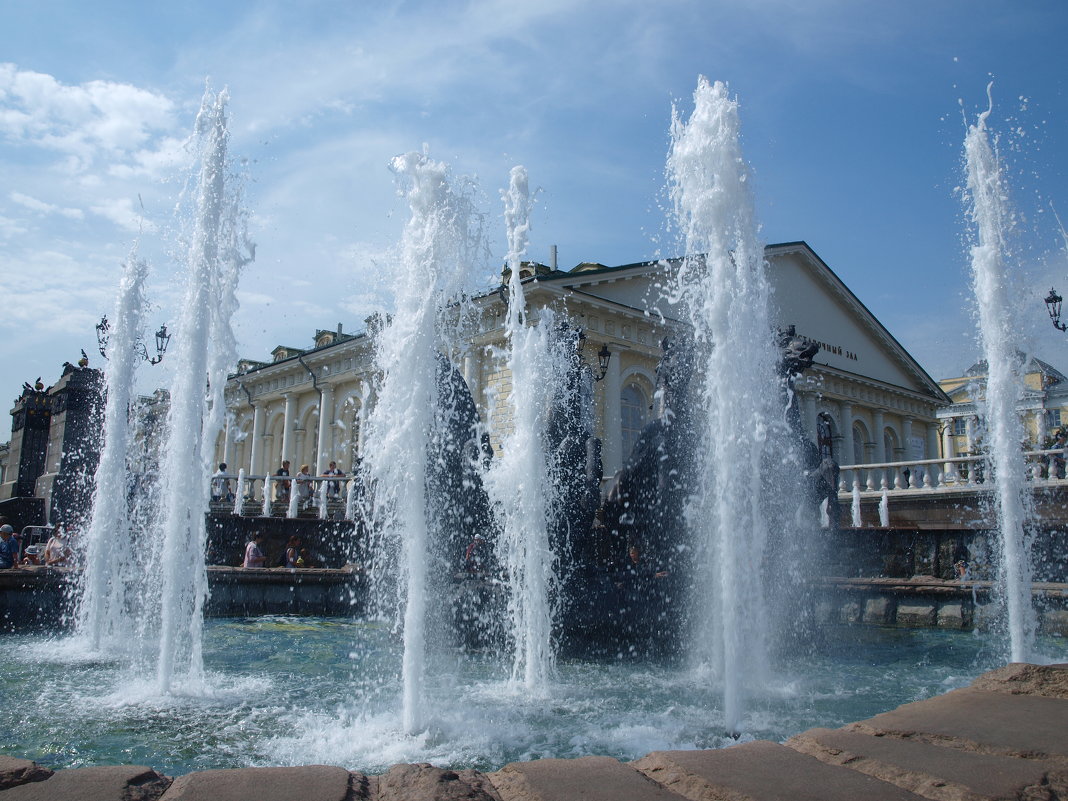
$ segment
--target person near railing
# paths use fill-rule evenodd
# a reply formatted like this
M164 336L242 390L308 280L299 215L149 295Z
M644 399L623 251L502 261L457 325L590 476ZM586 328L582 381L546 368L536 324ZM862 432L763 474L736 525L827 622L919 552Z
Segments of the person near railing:
M234 496L229 479L227 477L227 463L220 463L217 472L213 475L211 483L211 500L214 502L233 502Z
M339 480L327 481L327 496L331 499L335 499L339 497L341 484ZM344 477L345 473L338 468L335 461L331 461L327 470L323 474L324 476L339 477Z
M275 500L281 502L288 502L290 495L290 488L291 482L287 480L275 481ZM275 474L276 477L287 477L290 475L289 468L291 463L287 460L283 460L280 467Z
M312 477L310 473L310 466L307 464L303 464L295 478L300 510L306 508L310 502L312 495Z

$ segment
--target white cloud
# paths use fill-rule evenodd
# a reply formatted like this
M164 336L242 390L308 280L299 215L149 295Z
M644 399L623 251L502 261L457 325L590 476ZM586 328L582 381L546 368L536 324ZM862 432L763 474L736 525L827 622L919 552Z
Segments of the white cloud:
M28 209L39 212L43 214L57 214L72 219L80 220L84 218L84 214L81 209L73 208L65 208L39 200L21 193L12 191L9 195L10 199L16 203Z
M174 128L174 103L164 95L124 83L96 80L74 86L63 84L48 74L19 69L14 63L0 63L0 135L16 143L31 144L64 154L68 168L78 171L86 169L98 159L115 160L143 149L153 136Z
M109 220L125 230L134 232L153 231L157 227L150 221L145 219L143 213L135 208L130 198L117 198L105 200L99 203L93 204L90 208L92 212Z

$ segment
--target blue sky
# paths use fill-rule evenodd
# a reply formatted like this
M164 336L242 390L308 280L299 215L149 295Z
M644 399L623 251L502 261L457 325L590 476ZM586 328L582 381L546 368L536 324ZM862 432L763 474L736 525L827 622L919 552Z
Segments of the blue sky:
M958 192L965 121L987 106L986 85L993 80L992 129L997 133L1018 222L1012 263L1023 345L1064 369L1066 340L1045 321L1041 298L1051 283L1068 292L1068 257L1051 208L1068 222L1068 49L1068 4L1057 0L897 0L891 4L845 0L769 0L681 2L515 2L65 3L3 3L0 44L0 399L11 401L24 380L55 381L62 361L95 351L94 323L112 308L122 260L135 243L152 264L153 325L176 318L177 268L169 257L182 154L206 81L231 92L231 152L248 161L248 196L258 260L244 274L236 330L243 355L264 359L275 344L308 345L315 328L358 328L376 304L389 303L388 260L407 214L386 165L395 154L428 145L430 155L479 180L493 254L472 279L484 285L505 255L500 191L513 164L524 164L539 192L529 255L544 261L555 243L564 269L583 261L620 264L678 252L665 230L661 190L672 101L686 113L699 74L725 81L740 101L745 152L754 172L758 212L766 242L806 240L935 378L960 373L975 357L966 247L968 235ZM166 382L160 367L143 382Z

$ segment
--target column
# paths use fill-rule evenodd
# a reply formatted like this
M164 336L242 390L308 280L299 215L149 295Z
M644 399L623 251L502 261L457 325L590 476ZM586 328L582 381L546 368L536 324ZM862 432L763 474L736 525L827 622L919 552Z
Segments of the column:
M254 415L252 424L250 454L248 466L248 470L250 474L256 474L263 472L260 465L262 442L261 444L262 412L262 404L253 407L254 411Z
M839 418L841 427L842 445L842 464L855 464L853 430L853 413L852 404L844 401L839 401Z
M330 384L324 384L321 389L319 413L317 451L316 458L315 475L322 475L332 457L333 448L334 396L334 387Z
M1048 430L1046 414L1044 408L1035 409L1036 421L1036 437L1037 435L1036 449L1043 449L1045 443L1048 435Z
M228 409L225 415L225 420L223 432L223 442L221 462L227 464L229 472L232 467L232 472L237 472L237 467L232 464L232 453L231 424L232 416Z
M934 459L938 457L939 449L939 438L937 425L933 423L926 423L927 432L926 453L926 459ZM926 475L925 486L931 487L935 485L935 480L937 477L937 472L934 465L928 465Z
M621 419L621 380L620 359L621 355L617 350L609 361L608 370L603 381L604 389L604 417L603 421L604 439L602 446L604 476L614 475L622 466Z
M295 413L295 404L296 400L294 392L284 394L285 403L283 433L281 456L280 461L293 461L293 432ZM291 464L291 467L296 466Z
M817 439L817 424L816 395L810 392L799 393L799 398L801 410L801 417L805 436L815 443Z
M874 445L874 462L878 463L890 461L891 455L886 453L885 447L884 424L884 411L877 409L872 411L873 432L872 433Z
M977 419L975 415L970 415L966 418L965 435L965 449L970 455L975 439L975 431Z

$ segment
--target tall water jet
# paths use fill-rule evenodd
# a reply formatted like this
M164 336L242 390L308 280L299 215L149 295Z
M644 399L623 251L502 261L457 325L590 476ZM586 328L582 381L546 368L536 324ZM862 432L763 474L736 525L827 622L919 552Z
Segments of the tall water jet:
M511 170L509 190L503 193L508 244L507 266L510 272L505 323L506 352L504 360L511 377L511 391L506 399L499 399L511 409L511 427L501 434L501 457L494 462L487 486L502 527L496 550L508 576L510 625L513 648L513 680L521 681L529 691L546 692L554 661L552 645L552 613L550 598L555 579L554 564L556 556L551 549L548 526L552 493L544 436L556 386L554 361L550 347L551 311L543 309L538 323L530 319L521 278L522 259L527 247L531 204L526 169L518 165Z
M112 316L108 342L110 353L105 369L106 396L103 444L96 476L92 513L85 537L85 568L79 577L76 630L86 636L92 649L109 651L129 643L130 634L139 628L135 619L137 612L127 604L128 584L139 575L138 565L134 564L136 549L129 547L131 532L127 497L129 452L132 446L132 423L130 419L137 368L142 360L137 346L142 340L145 303L144 286L148 271L147 263L132 253L124 263L116 307Z
M771 440L783 436L776 363L777 358L763 248L758 233L749 182L749 172L741 151L738 105L722 82L711 84L702 75L694 95L694 111L685 122L674 109L667 169L675 223L682 237L686 255L668 292L668 300L680 305L693 329L695 366L691 387L697 432L696 483L685 510L694 545L693 607L697 618L694 657L717 674L723 685L725 723L729 731L738 731L747 692L768 680L768 622L763 573L768 527L759 483L778 444Z
M427 607L430 582L428 568L435 551L430 521L437 518L437 510L430 508L428 454L442 389L449 383L441 378L443 353L449 351L442 312L463 287L461 267L471 262L470 204L450 186L445 165L415 152L396 157L391 165L406 195L411 212L402 237L395 311L376 333L375 364L381 377L376 402L368 416L363 467L371 490L370 513L375 555L372 577L380 604L395 604L402 612L404 651L402 670L402 727L407 734L419 731L424 725L423 679L427 648Z
M159 627L157 679L160 692L168 693L177 674L184 672L194 689L202 684L201 632L207 587L204 559L212 448L222 424L225 407L222 395L228 370L237 360L230 320L237 307L236 288L241 268L251 259L252 249L245 236L239 188L229 170L226 90L216 94L207 91L196 120L194 138L197 168L192 198L193 216L185 259L186 287L180 319L175 331L174 376L161 477L161 501L156 570L159 576Z
M1011 317L1008 268L1005 262L1009 250L1007 240L1011 223L1006 201L1007 187L998 157L991 143L986 124L993 107L990 84L988 88L988 109L979 115L976 124L968 127L964 145L967 186L967 212L978 241L970 249L973 287L977 303L980 345L988 368L985 399L981 399L986 411L990 463L995 481L996 517L1000 540L999 583L1006 607L1011 661L1026 662L1033 649L1035 623L1031 600L1031 571L1026 536L1025 464L1021 447L1025 434L1016 406L1022 386L1013 338L1016 330Z

